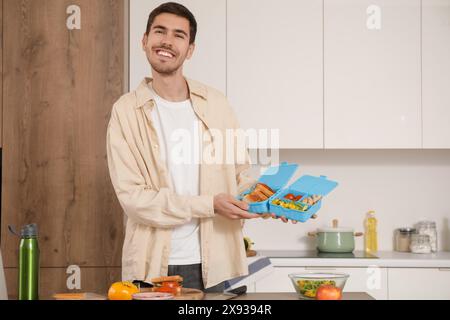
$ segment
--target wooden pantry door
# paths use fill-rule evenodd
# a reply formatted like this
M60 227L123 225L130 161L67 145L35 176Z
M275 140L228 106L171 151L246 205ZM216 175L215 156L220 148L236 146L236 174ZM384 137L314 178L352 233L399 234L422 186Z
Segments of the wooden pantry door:
M3 62L2 64L3 58L3 0L0 0L0 74L4 75L3 74ZM0 77L0 148L2 148L2 126L3 122L2 119L3 111L2 113L3 105L3 99L2 95L3 93L1 89L3 85L3 77ZM1 152L0 154L0 160L1 158ZM0 168L1 170L1 165Z
M17 267L19 240L7 231L7 225L20 225L36 222L39 226L39 238L42 268L66 268L70 265L78 265L83 268L98 267L120 267L123 232L123 216L109 178L106 157L106 131L112 105L124 92L124 63L125 49L124 28L125 0L3 0L3 147L1 237L1 250L5 267L10 268Z

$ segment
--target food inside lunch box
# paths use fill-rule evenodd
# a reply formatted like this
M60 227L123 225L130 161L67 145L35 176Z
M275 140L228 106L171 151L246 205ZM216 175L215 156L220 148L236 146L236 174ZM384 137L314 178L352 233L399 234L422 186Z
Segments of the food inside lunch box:
M282 198L287 199L287 200L277 198L272 201L272 204L280 206L284 208L289 209L296 210L304 212L321 200L323 196L317 195L313 195L308 197L304 197L301 195L296 196L290 193ZM298 199L300 200L293 200Z
M289 193L283 197L285 198L285 199L294 201L298 201L304 196L302 195L295 195L291 193Z
M247 194L243 197L243 201L248 202L246 203L251 203L264 201L270 198L275 192L269 187L265 184L261 183L257 183L251 192Z
M320 286L325 285L329 285L336 286L336 282L332 280L298 280L297 282L298 288L301 294L309 298L315 298L318 290Z
M307 197L300 201L308 205L312 206L314 205L322 199L322 196L318 195L314 195Z
M280 206L284 208L289 209L296 210L304 212L308 210L309 208L309 206L301 202L296 202L286 201L279 199L274 199L272 202L272 204Z

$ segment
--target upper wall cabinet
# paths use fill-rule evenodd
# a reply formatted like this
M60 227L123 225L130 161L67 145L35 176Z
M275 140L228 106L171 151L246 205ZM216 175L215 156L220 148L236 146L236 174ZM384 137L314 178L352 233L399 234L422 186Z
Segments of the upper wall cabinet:
M323 9L321 1L311 0L300 1L296 0L282 0L278 1L268 0L228 0L227 25L228 48L227 52L228 72L227 82L229 99L237 113L241 126L246 129L279 129L280 139L280 148L323 148Z
M420 0L324 0L324 59L325 79L324 83L325 109L325 148L422 148L421 97L420 12Z
M423 140L424 148L450 148L450 37L450 0L423 0L422 23L422 34L423 44L422 55L423 77Z
M226 89L226 0L181 0L176 1L184 5L195 14L198 25L198 29L196 41L196 48L193 56L190 60L186 62L184 72L187 77L200 81L218 89L225 93ZM151 76L151 69L143 50L141 41L145 32L149 14L155 8L166 1L142 0L130 0L130 36L129 40L130 52L130 89L133 90L137 87L144 77Z

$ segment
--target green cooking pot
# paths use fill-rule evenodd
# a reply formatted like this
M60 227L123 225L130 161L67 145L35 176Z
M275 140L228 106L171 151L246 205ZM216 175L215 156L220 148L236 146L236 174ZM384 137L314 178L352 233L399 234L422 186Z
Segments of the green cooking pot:
M320 228L315 232L310 232L309 235L317 238L317 248L319 252L332 253L352 253L355 248L355 237L362 236L364 233L355 233L353 229L349 228L337 228L337 220L333 220L333 228Z

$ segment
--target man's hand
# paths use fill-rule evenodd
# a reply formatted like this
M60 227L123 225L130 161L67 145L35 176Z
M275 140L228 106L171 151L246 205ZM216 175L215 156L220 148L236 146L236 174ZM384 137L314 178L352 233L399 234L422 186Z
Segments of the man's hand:
M262 214L262 218L267 219L271 218L272 217L274 219L281 219L284 223L288 223L289 220L285 217L279 217L275 215L277 214L271 213L264 213L266 214ZM297 221L295 220L291 220L292 224L297 224Z
M281 219L284 223L288 223L289 220L285 217L281 216L283 217L279 217L277 216L273 213L271 214L273 219ZM292 224L297 224L297 221L295 220L291 220Z
M231 196L232 195L222 193L214 196L214 209L216 213L225 217L232 220L249 219L259 218L262 217L258 214L248 213L248 205L245 201L240 201Z

